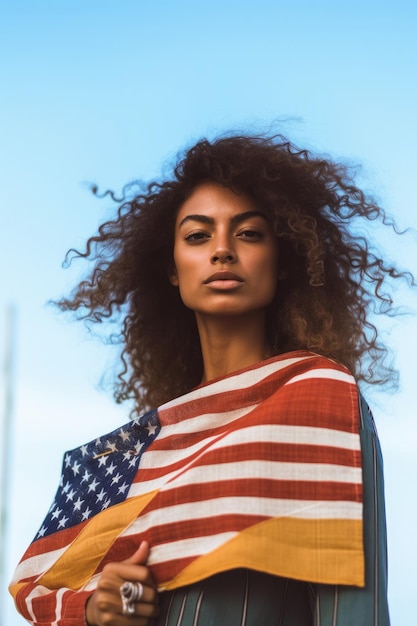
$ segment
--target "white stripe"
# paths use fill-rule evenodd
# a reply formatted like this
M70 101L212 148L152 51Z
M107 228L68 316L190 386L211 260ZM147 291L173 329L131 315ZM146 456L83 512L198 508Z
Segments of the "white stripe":
M247 460L239 462L215 464L188 469L186 473L180 470L154 480L133 484L129 492L129 497L133 497L146 494L157 489L168 490L189 484L220 482L224 480L235 480L252 478L297 481L336 482L344 483L361 484L362 480L362 472L360 468L329 464L268 461L252 461Z
M251 460L247 461L207 465L190 469L186 474L182 474L162 487L160 491L168 491L184 485L218 483L221 490L221 481L254 479L259 480L275 480L317 482L327 482L348 483L358 485L362 484L362 477L361 468L348 468L344 466L317 464L297 464L268 461ZM242 483L242 492L245 488Z
M151 450L147 450L140 462L140 470L149 469L162 468L179 463L187 463L187 458L203 449L207 449L208 444L216 442L222 435L215 435L217 436L208 437L199 442L182 449ZM180 470L176 471L183 471L186 467L182 465Z
M35 571L38 577L42 576L49 568L53 566L60 556L66 551L67 547L66 547L48 552L28 558L18 564L12 582L17 582L25 578L33 577Z
M187 466L181 470L177 470L164 474L164 475L149 481L143 481L139 483L133 483L130 488L128 494L127 498L135 497L140 496L159 489L166 483L170 481L187 468Z
M303 426L294 426L275 424L265 424L250 426L232 431L218 441L213 444L210 448L215 449L232 445L255 442L260 442L285 443L297 445L314 445L346 449L352 451L360 451L360 438L358 434L326 428Z
M62 602L63 596L66 590L68 589L64 588L61 588L56 591L56 605L55 614L56 620L50 624L52 625L50 626L58 626L62 616Z
M343 382L350 384L354 386L356 384L354 379L352 375L347 372L343 372L338 370L321 368L311 369L304 373L293 377L286 384L286 385L299 382L304 380L322 378Z
M148 563L150 565L161 562L167 561L167 550L169 550L169 560L175 560L190 556L199 555L203 553L202 548L203 546L204 553L208 553L216 549L237 535L237 532L229 532L203 537L191 538L159 545L152 548ZM204 541L204 547L202 544Z
M185 522L191 520L216 518L225 515L261 516L273 519L285 518L310 519L338 519L361 520L362 504L357 502L343 501L289 500L280 500L272 498L234 497L224 497L209 500L175 505L152 511L136 519L120 536L127 536L143 533L158 526ZM256 500L256 507L253 505Z
M173 424L164 424L158 436L158 442L166 438L179 435L201 432L215 428L219 425L223 425L231 423L248 414L260 404L254 404L252 405L229 411L203 414L195 416L191 418L181 420Z
M182 404L213 395L250 387L255 385L268 376L285 368L295 363L317 357L317 355L313 354L309 357L299 357L286 359L282 361L276 361L239 374L234 375L206 385L178 398L174 399L158 408L159 414L165 410L171 409Z

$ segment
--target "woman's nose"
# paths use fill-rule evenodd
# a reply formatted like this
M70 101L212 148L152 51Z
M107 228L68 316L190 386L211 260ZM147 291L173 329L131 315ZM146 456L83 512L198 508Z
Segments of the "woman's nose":
M233 246L230 241L222 238L223 239L217 241L213 252L211 258L212 263L218 263L216 262L225 263L232 263L236 261L236 254L234 250Z

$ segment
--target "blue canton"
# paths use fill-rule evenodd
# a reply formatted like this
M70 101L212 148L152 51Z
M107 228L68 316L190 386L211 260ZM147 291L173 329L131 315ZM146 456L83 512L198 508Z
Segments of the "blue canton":
M157 410L152 410L139 418L108 434L64 454L60 484L53 503L35 539L45 537L63 529L69 528L87 520L105 509L125 500L138 469L141 456L160 432Z

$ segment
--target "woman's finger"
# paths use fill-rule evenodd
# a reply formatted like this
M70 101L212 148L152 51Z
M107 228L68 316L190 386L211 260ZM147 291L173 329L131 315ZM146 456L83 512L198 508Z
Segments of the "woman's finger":
M149 554L149 545L146 541L142 541L139 546L137 550L127 559L120 562L125 564L140 565L145 564L148 558Z

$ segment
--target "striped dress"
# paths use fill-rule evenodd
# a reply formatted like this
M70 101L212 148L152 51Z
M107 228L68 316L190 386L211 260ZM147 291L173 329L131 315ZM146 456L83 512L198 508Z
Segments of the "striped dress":
M127 559L143 539L152 546L148 562L159 590L162 610L157 626L262 625L387 626L385 531L379 449L373 424L350 373L341 365L310 352L294 352L274 358L205 385L114 431L65 454L57 496L35 539L20 562L10 587L19 611L32 625L72 626L84 624L84 603L94 590L105 563Z

